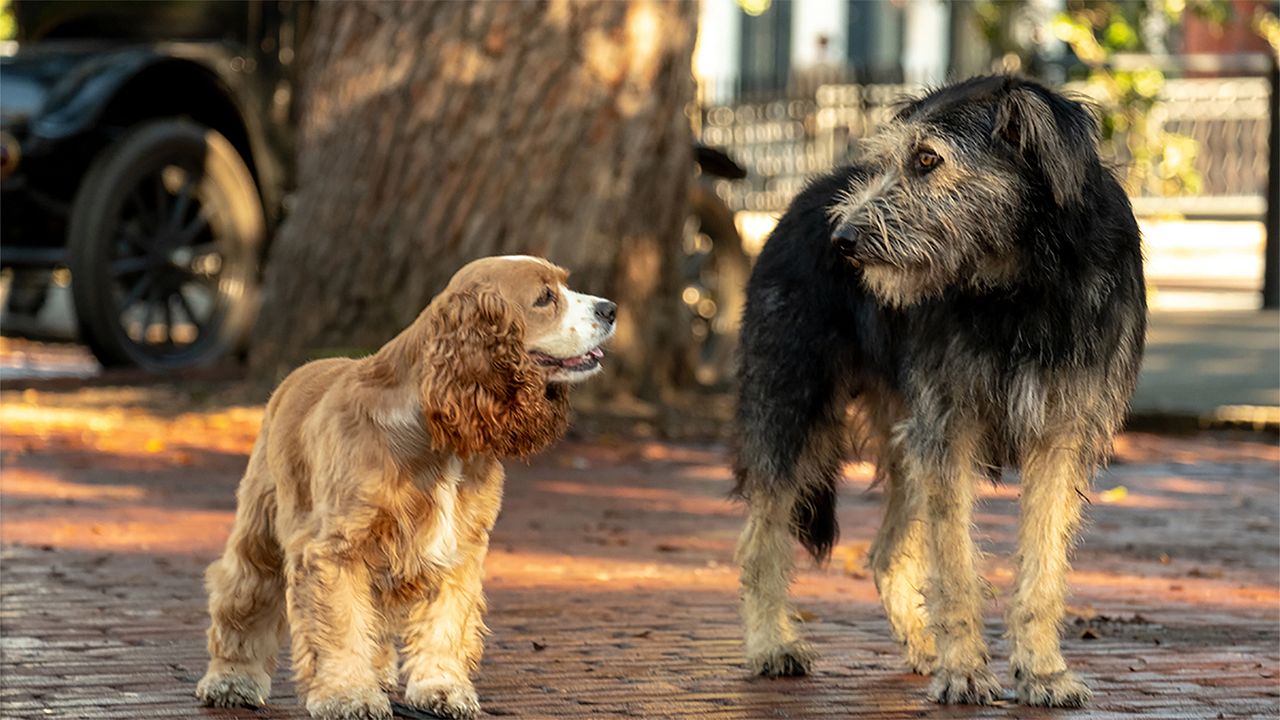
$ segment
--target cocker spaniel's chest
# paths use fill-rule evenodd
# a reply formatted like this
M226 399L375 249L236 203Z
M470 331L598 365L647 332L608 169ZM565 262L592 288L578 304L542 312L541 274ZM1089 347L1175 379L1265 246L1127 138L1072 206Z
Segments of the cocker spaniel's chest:
M377 583L387 595L414 594L420 589L432 585L440 575L478 557L482 559L501 501L501 470L495 472L485 464L466 463L450 457L445 463L409 478L409 482L395 483L382 499L378 516L371 529L376 559L374 564Z

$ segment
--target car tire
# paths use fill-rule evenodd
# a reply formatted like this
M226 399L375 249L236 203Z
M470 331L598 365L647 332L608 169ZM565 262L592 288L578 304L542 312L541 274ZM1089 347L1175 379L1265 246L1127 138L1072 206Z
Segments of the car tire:
M259 263L266 232L262 205L252 176L243 159L227 139L214 130L184 119L158 119L132 127L95 157L72 202L68 243L73 299L81 336L104 366L135 366L154 371L214 365L240 349L256 316L260 278Z

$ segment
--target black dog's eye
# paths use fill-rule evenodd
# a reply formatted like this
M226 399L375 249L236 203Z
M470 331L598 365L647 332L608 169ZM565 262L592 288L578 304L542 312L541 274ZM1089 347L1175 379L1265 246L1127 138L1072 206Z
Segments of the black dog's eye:
M922 149L917 152L915 160L918 169L923 173L927 173L935 169L942 164L943 160L939 155L932 151Z
M551 304L555 302L556 296L555 292L549 287L545 287L540 295L534 304L534 307L543 307Z

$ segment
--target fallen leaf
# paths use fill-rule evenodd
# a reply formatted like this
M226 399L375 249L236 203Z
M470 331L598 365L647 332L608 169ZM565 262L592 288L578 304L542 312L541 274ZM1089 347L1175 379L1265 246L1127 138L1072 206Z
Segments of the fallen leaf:
M1123 486L1118 486L1101 493L1100 500L1105 503L1111 503L1120 502L1126 499L1128 495L1127 487Z

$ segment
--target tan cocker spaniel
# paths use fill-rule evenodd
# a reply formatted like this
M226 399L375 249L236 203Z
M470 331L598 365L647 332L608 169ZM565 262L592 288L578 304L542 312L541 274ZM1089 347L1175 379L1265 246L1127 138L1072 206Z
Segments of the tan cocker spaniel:
M209 669L195 691L204 704L216 706L264 705L282 636L291 629L293 669L299 694L313 718L391 718L389 695L404 672L407 704L449 717L472 718L480 711L471 679L482 654L484 600L481 584L490 531L500 508L504 474L500 458L532 455L563 435L567 421L567 385L600 371L601 345L612 335L616 311L614 303L568 290L565 270L537 257L512 256L481 259L462 268L412 325L371 356L361 359L327 359L306 364L287 377L271 399L238 493L238 512L224 553L205 574L212 623L208 633Z

